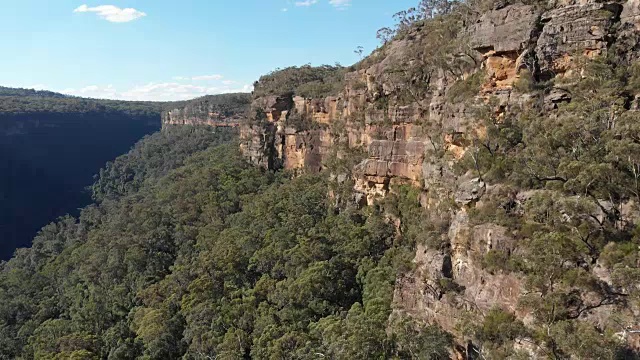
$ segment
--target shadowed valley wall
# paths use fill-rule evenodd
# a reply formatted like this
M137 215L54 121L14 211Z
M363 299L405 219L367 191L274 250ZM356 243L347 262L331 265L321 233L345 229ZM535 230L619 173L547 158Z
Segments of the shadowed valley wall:
M155 115L142 115L134 116L112 112L62 113L30 113L12 114L0 113L0 259L8 259L16 248L29 246L32 238L41 227L67 213L76 214L78 209L90 203L90 192L84 189L93 183L93 177L106 162L128 151L133 144L146 135L159 130L161 126L160 111Z

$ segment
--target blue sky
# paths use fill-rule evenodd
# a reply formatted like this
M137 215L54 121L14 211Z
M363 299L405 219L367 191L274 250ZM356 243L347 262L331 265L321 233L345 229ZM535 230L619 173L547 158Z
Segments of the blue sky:
M0 36L3 47L0 59L0 85L7 86L45 89L90 97L135 100L179 100L210 94L234 91L250 91L252 83L261 75L278 68L309 63L314 65L339 63L349 65L359 60L353 49L362 45L367 53L377 47L376 30L391 25L393 13L414 6L417 0L101 0L0 0Z

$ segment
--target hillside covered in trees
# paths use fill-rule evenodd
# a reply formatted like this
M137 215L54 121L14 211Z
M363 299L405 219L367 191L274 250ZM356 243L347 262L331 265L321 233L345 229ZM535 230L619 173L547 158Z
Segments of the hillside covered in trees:
M326 197L329 187L325 174L292 178L284 173L270 173L247 164L239 153L233 129L181 127L159 132L141 141L130 153L109 163L92 189L98 203L84 209L78 218L66 217L44 228L34 240L33 248L22 250L0 270L0 355L6 358L134 359L206 358L206 354L218 354L220 358L314 358L318 356L363 358L400 356L412 352L443 358L448 354L449 336L430 326L398 317L390 334L385 325L390 317L394 278L410 264L413 242L397 233L380 208L337 208L334 201ZM394 208L415 207L417 203L398 203Z
M93 177L106 162L126 152L142 137L160 130L162 112L170 108L185 106L189 102L161 103L89 99L69 96L52 92L23 89L0 88L0 182L0 259L8 259L16 248L28 246L38 229L52 220L67 213L78 214L77 209L90 204L91 194L84 189L92 184ZM229 99L219 101L240 113L244 112L243 104L237 105L235 99Z
M226 108L206 97L172 110L163 130L138 142L130 152L104 165L91 189L94 201L76 216L65 216L42 228L29 249L20 249L12 259L0 265L0 359L25 359L636 359L640 358L640 104L640 5L636 2L422 1L417 7L396 14L397 26L379 30L380 47L354 66L289 67L263 76L255 85L248 119L239 124L222 120Z

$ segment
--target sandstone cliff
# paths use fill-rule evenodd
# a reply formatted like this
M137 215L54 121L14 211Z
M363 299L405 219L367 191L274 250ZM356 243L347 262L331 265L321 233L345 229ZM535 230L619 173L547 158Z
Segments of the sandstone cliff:
M638 58L638 40L640 33L640 3L630 0L626 2L571 1L548 4L501 3L482 13L465 13L450 23L437 19L417 24L376 51L361 63L337 71L331 79L333 88L338 84L339 91L320 91L318 96L309 96L286 87L274 90L274 78L292 76L274 73L256 83L256 92L251 105L250 120L241 126L241 148L251 163L271 169L286 169L301 172L336 171L331 164L360 149L366 156L348 172L333 179L351 178L360 202L371 204L393 192L396 185L408 185L421 190L420 202L424 208L444 219L441 246L419 245L414 260L415 268L400 278L396 287L395 299L398 310L439 325L455 335L463 353L470 357L475 345L463 348L469 338L464 324L479 323L496 307L513 314L528 328L546 328L535 309L523 300L535 293L528 277L519 271L492 270L486 266L487 256L497 253L510 255L521 252L522 231L494 221L479 222L470 219L472 214L495 208L495 198L503 196L512 200L500 207L523 216L540 190L508 190L497 181L489 182L480 173L477 154L491 131L486 120L498 124L534 109L544 118L555 119L559 108L572 102L571 86L584 76L585 63L610 56L629 64ZM602 333L613 333L636 349L640 347L640 337L626 330L637 325L640 313L637 304L627 302L600 258L593 257L592 262L578 265L605 291L573 289L575 312L566 316L592 325ZM512 348L534 358L547 356L542 344L556 352L552 340L517 338ZM618 207L606 199L596 199L591 219L606 217L610 208L636 208L621 199ZM632 89L619 96L627 99L619 111L633 110L638 89ZM634 210L616 217L617 221L633 225ZM476 161L476 170L456 171L464 161ZM312 84L326 90L328 86L315 78Z

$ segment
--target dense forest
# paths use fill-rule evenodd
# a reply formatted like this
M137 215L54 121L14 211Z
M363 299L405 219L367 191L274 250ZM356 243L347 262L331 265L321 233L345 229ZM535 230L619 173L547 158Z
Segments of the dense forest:
M19 249L11 260L0 264L0 359L432 359L639 359L640 261L640 72L637 27L620 23L620 6L562 5L539 2L421 0L418 7L396 14L397 26L379 30L380 48L354 66L289 67L264 76L256 83L251 118L240 127L169 126L139 141L130 151L103 166L90 189L93 203L42 228L29 248ZM322 160L322 169L306 169L303 160L285 170L253 165L239 141L262 156L304 155L307 138L324 131L324 153L308 151ZM524 39L498 55L494 46L473 45L469 28L484 22L492 26L506 18L523 26ZM564 43L544 43L548 23L552 36L585 24L587 34L605 39L599 52L552 53ZM311 129L311 119L295 122L293 95L304 96L305 109L329 96L351 111ZM200 98L175 116L195 117L219 99ZM568 13L574 18L573 27L552 22ZM523 25L508 14L530 15L535 20ZM332 111L318 107L309 111L328 120ZM417 182L410 179L410 166L418 169ZM366 143L349 141L355 137L368 139ZM284 116L268 117L264 109ZM591 51L596 41L584 41Z
M63 94L50 91L42 90L29 89L19 88L12 88L0 86L0 97L23 97L27 96L31 97L50 98L70 98L71 96Z
M412 240L397 233L380 208L339 208L326 194L330 190L325 174L292 178L285 173L270 173L247 164L238 152L232 129L193 128L189 126L168 129L144 139L129 153L108 164L92 189L97 203L84 209L78 218L65 217L43 228L29 249L20 250L0 271L0 353L2 358L73 359L168 359L173 358L204 359L214 353L219 358L315 358L319 356L359 359L405 357L411 353L434 359L446 358L451 339L436 328L398 317L389 332L385 325L390 315L394 278L407 267L412 255ZM409 211L418 206L417 201L397 201L391 205L398 211Z

